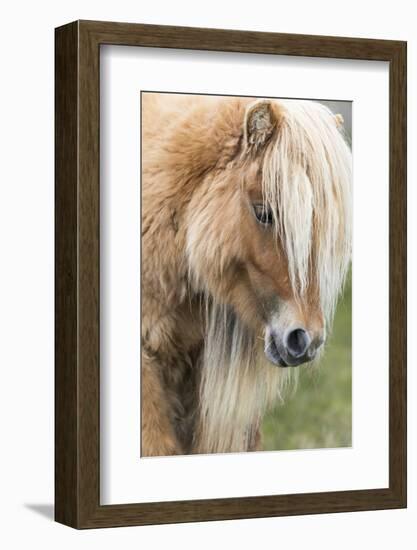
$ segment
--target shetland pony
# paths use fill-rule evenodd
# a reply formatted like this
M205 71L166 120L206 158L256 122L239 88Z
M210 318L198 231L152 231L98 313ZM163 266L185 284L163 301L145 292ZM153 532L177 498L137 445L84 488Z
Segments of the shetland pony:
M143 93L142 98L142 348L141 381L142 400L141 423L143 456L250 451L261 449L260 424L267 409L279 399L292 367L315 360L322 350L351 257L351 154L340 127L343 121L318 102Z

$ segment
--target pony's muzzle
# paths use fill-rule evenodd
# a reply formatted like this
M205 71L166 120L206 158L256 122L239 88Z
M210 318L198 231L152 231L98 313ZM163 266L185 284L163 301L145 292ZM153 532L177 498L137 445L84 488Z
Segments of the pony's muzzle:
M318 350L324 342L323 335L313 335L303 328L299 327L289 330L282 335L272 330L267 330L265 348L265 355L271 362L282 367L295 366L312 361L316 356Z

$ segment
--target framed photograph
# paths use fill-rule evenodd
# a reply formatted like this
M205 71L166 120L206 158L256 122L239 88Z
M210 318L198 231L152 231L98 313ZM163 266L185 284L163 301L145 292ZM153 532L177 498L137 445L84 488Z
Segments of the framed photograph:
M56 29L56 520L76 529L398 508L406 507L406 42L84 21L77 21Z

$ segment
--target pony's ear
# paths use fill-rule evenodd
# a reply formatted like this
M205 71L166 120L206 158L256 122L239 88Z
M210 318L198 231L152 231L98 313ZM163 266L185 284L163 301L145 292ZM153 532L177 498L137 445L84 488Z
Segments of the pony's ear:
M244 131L246 145L258 147L264 145L270 138L277 124L277 118L272 105L270 101L266 100L259 100L249 105L245 114Z
M342 127L344 123L344 119L342 115L340 114L335 114L334 116L334 120L337 128L341 128Z

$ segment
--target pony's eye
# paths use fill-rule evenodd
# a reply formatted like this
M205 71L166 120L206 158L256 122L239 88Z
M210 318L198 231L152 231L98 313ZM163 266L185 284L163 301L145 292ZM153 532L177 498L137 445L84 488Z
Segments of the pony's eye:
M272 210L262 204L257 204L253 205L255 215L258 221L259 222L264 225L269 225L273 224L274 219L273 215Z

